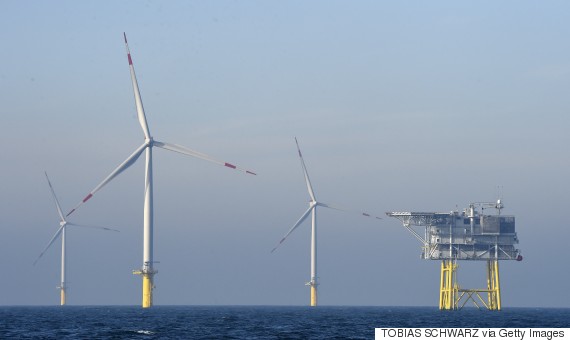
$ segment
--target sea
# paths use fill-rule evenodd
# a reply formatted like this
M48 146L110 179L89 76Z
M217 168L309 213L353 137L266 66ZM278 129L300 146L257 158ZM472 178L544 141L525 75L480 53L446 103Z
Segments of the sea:
M149 309L143 309L139 306L47 306L43 307L29 306L0 306L0 339L374 339L375 328L399 328L403 327L418 328L566 328L570 327L570 308L559 309L547 308L506 308L498 312L468 308L457 311L441 311L434 307L360 307L338 306L301 307L287 306L155 306Z

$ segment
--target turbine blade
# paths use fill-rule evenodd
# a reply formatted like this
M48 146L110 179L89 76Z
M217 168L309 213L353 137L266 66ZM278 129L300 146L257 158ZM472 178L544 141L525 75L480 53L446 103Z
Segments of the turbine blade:
M199 158L207 161L211 162L243 172L247 174L256 175L256 173L236 166L230 163L218 160L213 158L208 155L201 153L180 145L155 141L154 140L153 145L160 148Z
M104 186L121 173L135 163L146 147L149 145L146 142L138 148L122 163L109 175L98 185L78 204L66 215L66 217L73 213L77 209L83 204L89 200L92 196Z
M60 220L64 222L65 220L64 216L54 190L47 174L47 172L44 172L50 189L51 193L57 209L58 213L60 217Z
M35 267L35 265L44 254L50 247L54 242L59 235L60 235L62 231L65 226L65 224L64 224L62 225L61 225L47 245L40 254L33 264Z
M107 227L96 226L77 224L73 223L69 223L66 225L71 226L85 228L97 229L109 231L120 232L119 230Z
M309 177L300 149L298 142L296 137L295 136L295 141L297 146L298 152L300 158L303 171L308 191L312 201L316 201L316 200L312 186Z
M382 218L380 217L374 216L366 212L356 210L348 209L334 205L327 204L318 202L317 205L328 208L337 210L351 213L355 213L363 216L382 220Z
M140 93L132 59L129 48L126 36L126 33L124 33L124 39L127 53L132 83L133 88L138 119L146 139L150 139L150 132L148 126Z
M283 237L279 242L271 251L272 254L286 239L308 216L312 210L316 208L316 204L312 204L309 208L298 220L294 225Z

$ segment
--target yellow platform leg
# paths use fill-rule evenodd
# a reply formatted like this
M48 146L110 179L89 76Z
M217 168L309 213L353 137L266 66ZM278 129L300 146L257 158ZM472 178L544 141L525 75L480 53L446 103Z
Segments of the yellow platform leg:
M487 260L487 289L461 289L457 283L457 278L456 273L458 266L454 260L443 260L441 266L439 310L458 310L463 308L468 301L472 301L477 308L481 308L480 304L489 310L496 311L501 311L501 305L500 283L499 274L499 267L498 260ZM482 297L487 293L487 301Z
M499 265L498 260L488 260L487 263L487 277L488 299L488 310L501 310L500 282L499 273Z
M310 288L310 294L311 292L310 301L310 306L317 306L317 288L315 285L311 285Z
M456 273L457 265L454 260L443 260L441 264L440 287L439 310L453 310L457 309L456 296L457 298L458 287L456 283Z

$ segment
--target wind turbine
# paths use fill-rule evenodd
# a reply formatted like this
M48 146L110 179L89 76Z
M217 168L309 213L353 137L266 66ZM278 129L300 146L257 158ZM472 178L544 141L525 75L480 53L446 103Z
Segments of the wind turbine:
M303 221L312 213L311 242L311 276L310 281L305 284L310 287L310 306L317 306L317 286L319 286L317 272L317 207L322 207L349 212L354 212L366 217L374 217L377 219L383 219L364 212L360 212L349 210L317 201L315 196L307 170L301 153L297 139L295 137L295 140L305 180L310 198L309 207L292 227L284 236L276 246L271 250L272 254Z
M65 216L69 216L72 213L80 206L86 202L97 192L117 176L136 162L144 150L146 154L145 171L144 211L143 260L143 264L142 269L133 271L133 274L141 275L143 283L142 288L142 308L152 307L153 299L152 291L154 287L154 276L157 272L154 268L153 245L153 187L152 164L152 148L157 147L206 160L226 167L244 172L247 174L256 175L255 173L238 167L229 163L217 160L205 154L190 149L180 145L161 142L154 140L150 133L145 114L136 77L132 59L127 40L125 32L124 38L130 71L138 119L144 134L144 143L140 146L122 163L114 170L99 184L73 209Z
M60 217L60 226L48 244L33 263L34 266L60 235L61 235L61 242L62 246L61 257L61 280L60 285L56 288L60 289L60 303L62 306L66 304L66 292L67 288L66 281L66 228L69 226L99 229L118 232L119 231L111 228L81 225L68 222L63 215L60 205L58 201L51 183L46 171L45 175L58 213Z

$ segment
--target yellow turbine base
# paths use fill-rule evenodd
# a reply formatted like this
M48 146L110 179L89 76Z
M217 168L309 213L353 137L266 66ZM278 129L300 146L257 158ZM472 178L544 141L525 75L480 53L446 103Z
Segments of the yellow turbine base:
M310 288L311 288L310 293L311 291L311 297L310 306L317 306L317 290L316 286L311 285Z
M60 305L62 306L66 304L66 296L65 289L61 289L60 296Z
M152 306L152 295L153 283L152 276L147 274L143 274L142 277L143 283L142 290L143 288L142 297L142 307L144 308L148 308Z

